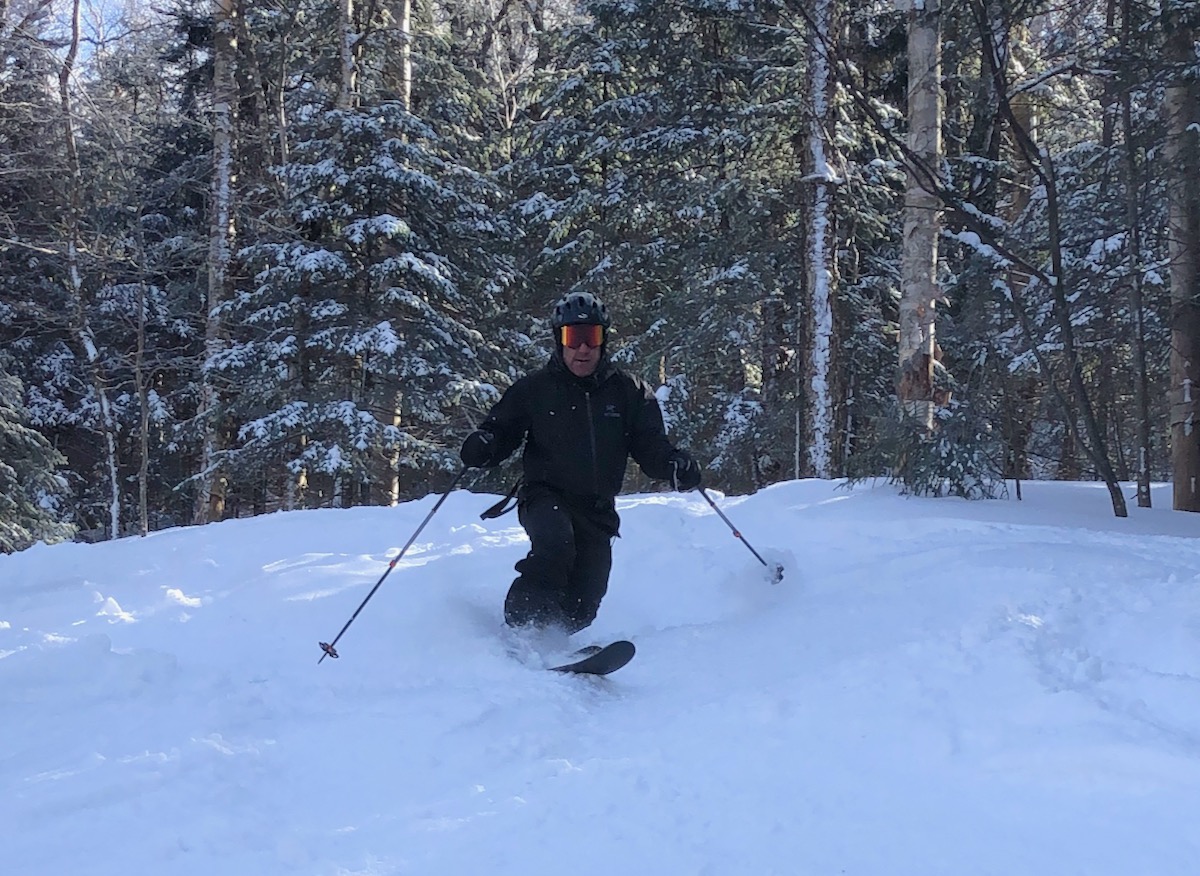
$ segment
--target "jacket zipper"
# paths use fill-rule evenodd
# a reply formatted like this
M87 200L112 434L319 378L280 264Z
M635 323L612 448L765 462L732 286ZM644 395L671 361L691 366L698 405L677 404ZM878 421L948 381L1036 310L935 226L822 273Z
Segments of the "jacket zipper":
M597 496L601 495L599 477L597 447L591 400L591 394L590 390L585 390L585 402L588 424L588 432L591 451L594 490Z

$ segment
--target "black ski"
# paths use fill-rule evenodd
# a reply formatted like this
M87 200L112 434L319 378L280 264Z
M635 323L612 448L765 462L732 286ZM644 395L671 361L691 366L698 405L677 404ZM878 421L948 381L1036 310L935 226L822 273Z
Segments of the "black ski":
M618 640L595 651L571 663L550 667L552 671L576 674L582 674L602 676L607 675L623 667L632 660L636 651L634 644L626 640Z

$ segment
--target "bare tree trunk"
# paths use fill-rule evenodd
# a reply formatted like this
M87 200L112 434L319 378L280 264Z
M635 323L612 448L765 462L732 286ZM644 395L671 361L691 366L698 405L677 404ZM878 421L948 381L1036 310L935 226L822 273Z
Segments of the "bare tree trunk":
M1151 463L1152 447L1144 304L1143 299L1141 225L1138 196L1140 191L1130 92L1126 87L1121 96L1121 119L1124 135L1126 206L1128 239L1130 306L1135 324L1133 349L1134 355L1134 390L1136 414L1137 458L1135 462L1138 507L1151 508ZM1132 0L1122 0L1121 42L1128 47L1132 28Z
M412 66L411 55L412 33L412 0L401 0L399 14L399 23L401 46L401 102L405 110L411 112L412 102ZM400 461L400 451L398 447L390 454L389 463L390 470L389 503L394 506L399 503L401 496ZM398 389L392 398L393 424L398 430L403 422L403 391Z
M139 443L138 502L140 535L145 536L149 533L148 514L149 432L150 424L149 386L145 368L146 312L147 303L146 285L143 279L138 285L138 294L137 337L134 364L134 374L139 403ZM139 240L139 259L144 266L145 262L141 257L141 248Z
M354 0L339 0L340 52L340 78L337 105L339 109L348 109L354 105L357 92L357 66L355 54L356 36L354 26Z
M212 0L214 20L213 51L213 167L212 171L204 363L198 416L203 432L194 521L198 524L221 519L224 513L225 483L219 469L218 454L220 447L220 399L211 369L207 367L221 351L224 345L217 308L225 298L234 229L232 205L234 181L233 150L235 88L234 69L237 45L234 0Z
M1163 166L1171 176L1169 192L1168 246L1171 287L1170 409L1173 479L1173 508L1184 511L1200 511L1200 386L1200 147L1196 126L1200 125L1200 97L1192 69L1196 62L1194 46L1195 28L1189 3L1163 2L1168 61L1173 66L1173 76L1165 91L1163 108L1167 127L1166 160Z
M144 237L142 227L142 212L138 209L133 234L138 270L140 275L138 281L136 327L136 343L133 360L134 384L138 400L139 419L138 438L138 508L139 534L144 537L149 533L149 518L148 502L150 455L150 383L153 378L152 373L147 373L146 362L146 343L148 298L145 272L147 263ZM128 183L132 188L133 180L127 176Z
M411 0L401 0L400 7L400 19L399 23L401 40L401 101L405 110L412 112L412 87L413 83L412 58L412 4Z
M401 495L400 460L400 451L398 447L390 455L390 480L388 497L389 505L394 506L399 503ZM394 396L393 409L393 425L398 431L403 423L402 412L403 393L397 390Z
M932 431L934 410L935 302L938 297L936 273L941 216L939 196L910 167L907 175L902 262L902 284L899 311L899 373L896 392L904 409ZM941 136L942 108L940 50L940 0L926 0L910 4L908 14L909 89L908 94L908 147L915 161L936 173L941 163L942 149Z
M762 342L760 366L762 373L761 399L766 422L774 424L759 446L752 469L756 488L775 482L787 476L783 445L785 434L783 427L785 419L785 380L790 382L795 364L794 348L790 338L789 326L794 318L794 306L782 288L778 288L763 298L761 309Z
M816 0L812 10L812 19L817 31L809 42L809 101L813 113L809 133L809 166L805 175L813 182L806 265L808 276L810 326L807 333L809 344L805 365L807 373L806 413L808 462L815 477L828 478L833 477L835 425L834 300L837 269L833 198L836 184L841 182L829 165L826 149L831 140L828 136L832 123L833 80L828 53L832 21L832 0Z
M1095 381L1097 400L1096 407L1099 429L1110 443L1117 479L1128 481L1130 474L1123 438L1124 409L1118 397L1118 372L1125 370L1118 361L1117 332L1114 310L1116 298L1110 295L1101 295L1097 304L1097 318L1083 331L1095 341L1094 361L1088 365ZM1102 85L1100 147L1104 155L1113 155L1120 108L1115 92L1119 84L1112 77ZM1113 200L1113 162L1104 161L1098 183L1098 196L1106 203ZM1114 43L1120 38L1116 22L1116 0L1105 0L1105 34Z
M79 49L81 36L81 0L73 0L71 11L71 37L67 53L59 71L59 87L60 107L69 172L66 245L70 298L73 310L72 329L83 352L89 377L99 408L99 422L109 483L109 513L108 536L114 539L120 537L120 482L117 461L116 435L117 427L109 399L98 347L87 313L80 261L83 181L75 134L75 126L70 93L70 83Z
M289 76L290 41L299 24L300 5L293 3L280 24L278 60L271 79L271 71L259 77L264 80L263 91L269 94L274 131L270 138L274 145L274 160L282 166L290 162L290 143L287 95ZM307 480L306 470L293 473L285 464L279 476L283 481L281 502L284 510L295 510L302 502ZM302 344L296 362L289 362L286 383L289 393L299 383L303 383L300 376L304 354ZM272 175L280 203L286 203L290 197L290 184L286 175ZM304 307L300 307L294 321L295 336L299 338L307 337L307 325ZM276 473L269 470L263 474L268 490L275 481ZM305 437L301 435L296 440L296 457L302 457ZM250 37L244 25L245 17L239 17L239 34L248 41ZM252 51L243 55L255 55Z

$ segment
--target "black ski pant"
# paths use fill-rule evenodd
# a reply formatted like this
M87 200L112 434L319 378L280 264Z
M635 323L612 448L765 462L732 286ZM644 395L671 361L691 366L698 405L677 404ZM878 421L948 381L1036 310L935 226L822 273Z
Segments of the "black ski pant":
M619 526L619 520L612 500L592 497L567 497L544 488L528 486L518 506L519 519L530 539L530 553L514 566L519 575L510 587L505 603L505 620L511 626L560 627L573 634L593 623L607 588L612 559L611 546Z

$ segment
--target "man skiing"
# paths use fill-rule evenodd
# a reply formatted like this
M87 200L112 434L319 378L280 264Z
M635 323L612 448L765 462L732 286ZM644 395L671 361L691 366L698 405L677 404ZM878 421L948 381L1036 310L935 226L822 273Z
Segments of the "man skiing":
M506 624L515 627L558 627L572 634L592 624L606 591L611 567L611 546L620 526L614 498L620 492L628 458L632 457L650 478L670 481L676 489L688 492L701 484L701 468L686 452L673 446L667 437L659 404L647 383L616 368L608 357L607 345L610 317L604 304L589 292L571 292L558 301L551 315L556 347L547 365L515 382L461 447L461 459L467 467L493 467L508 458L524 440L523 483L518 494L518 517L530 540L529 554L514 566L519 575L509 589L504 606Z

